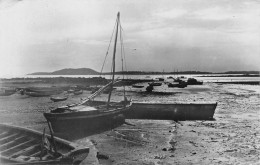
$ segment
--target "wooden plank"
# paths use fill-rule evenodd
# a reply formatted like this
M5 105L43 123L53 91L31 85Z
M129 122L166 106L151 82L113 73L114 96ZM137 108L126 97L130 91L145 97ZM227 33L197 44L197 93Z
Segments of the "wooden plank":
M9 157L13 157L18 156L21 154L27 153L28 152L38 147L40 144L36 144L32 146L30 146L22 150L16 152L9 156Z
M12 147L2 151L0 153L3 153L9 151L18 147L21 147L23 145L31 142L35 140L33 139L30 140L25 142L24 142Z
M3 135L9 132L6 131L1 133L0 134L1 137Z
M15 139L8 142L0 145L0 148L8 145L16 141L25 137L27 136L21 136L16 138Z
M40 155L41 153L41 151L37 151L39 152L31 153L33 154L27 156L31 157L36 157Z
M12 134L8 136L4 137L0 139L0 143L5 140L7 140L7 139L18 135L17 132L16 134Z

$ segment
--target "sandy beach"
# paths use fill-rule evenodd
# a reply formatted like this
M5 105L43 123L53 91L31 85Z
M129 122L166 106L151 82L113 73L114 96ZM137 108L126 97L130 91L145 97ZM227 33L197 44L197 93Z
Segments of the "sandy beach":
M178 122L162 120L158 121L154 120L126 120L127 123L117 128L76 140L74 142L91 146L91 152L88 158L81 164L186 164L260 164L260 130L259 126L260 118L260 104L259 100L260 96L260 85L221 84L207 83L204 85L192 86L182 89L169 89L166 84L160 87L155 87L154 93L147 93L142 89L127 88L127 94L133 101L174 102L218 102L214 117L215 121L182 121ZM3 123L22 126L40 131L41 132L47 125L42 113L47 111L52 108L67 104L80 102L80 99L90 95L90 91L84 91L83 95L70 95L68 100L61 102L52 102L49 97L31 97L17 93L10 96L0 96L0 122ZM121 99L121 93L122 87L117 87L113 94L116 100ZM108 95L102 94L98 99L104 100ZM58 95L66 94L64 92Z

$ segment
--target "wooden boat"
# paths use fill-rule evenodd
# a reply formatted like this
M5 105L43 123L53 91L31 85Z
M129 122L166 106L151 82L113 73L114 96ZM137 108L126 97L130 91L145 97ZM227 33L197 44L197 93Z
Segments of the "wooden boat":
M58 94L64 91L60 88L56 87L29 87L27 88L23 88L24 91L31 92L37 92L42 93L40 92L47 93Z
M143 88L145 86L141 85L132 85L133 88Z
M194 78L190 78L187 80L187 84L190 85L203 85L203 81L198 81L198 80Z
M88 156L89 151L89 147L84 147L62 139L45 134L45 131L43 134L39 132L30 129L14 126L0 124L0 149L1 147L0 154L1 152L0 159L0 164L25 164L23 165L32 164L78 164ZM51 146L54 142L56 144Z
M151 86L161 86L163 84L159 82L151 82L153 83L148 83L150 87Z
M212 120L217 106L217 103L153 103L137 102L133 102L131 107L129 111L125 114L126 119L142 119L161 120Z
M83 94L83 90L78 90L73 92L74 95L78 95Z
M64 101L68 99L68 97L66 96L62 96L64 97L52 97L49 99L55 102Z
M25 94L32 97L45 97L53 95L51 94L53 93L45 92L29 92L25 91L24 94Z
M169 83L168 86L169 88L173 88L176 87L177 88L179 84L177 83Z
M17 91L14 89L5 89L1 91L0 92L0 96L9 96L15 93Z
M70 89L66 92L69 93L73 93L75 91L72 89Z
M128 101L125 96L125 90L124 93L124 100L121 102L110 102L113 86L120 81L115 81L115 60L116 48L117 42L118 28L121 28L120 23L120 15L118 12L117 18L116 35L115 39L113 55L112 70L112 81L103 87L98 90L89 97L78 104L69 105L57 108L50 111L51 112L44 113L44 117L51 123L53 130L55 134L61 136L64 134L68 134L68 132L88 132L89 130L98 129L109 125L112 127L118 123L122 123L124 120L123 114L130 109L131 101ZM109 92L107 101L92 101L95 97L103 92L106 88L110 88L110 92Z

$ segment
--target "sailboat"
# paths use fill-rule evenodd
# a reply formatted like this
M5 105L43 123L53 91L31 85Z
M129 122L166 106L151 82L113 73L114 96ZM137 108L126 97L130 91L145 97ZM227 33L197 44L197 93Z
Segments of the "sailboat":
M113 127L120 123L124 123L124 114L130 110L131 100L127 100L125 96L125 91L123 101L119 102L111 102L111 98L112 90L114 85L120 81L115 80L115 65L116 51L118 32L121 26L120 21L120 14L118 11L116 22L116 31L115 35L113 55L112 66L112 81L98 90L86 99L82 100L82 102L78 104L75 104L59 107L48 112L44 113L44 117L48 120L47 121L51 126L55 134L59 136L67 136L68 132L75 132L73 133L82 132L86 132L94 130L99 129L106 126ZM107 101L94 101L94 98L107 88L110 88ZM120 29L120 33L122 30Z

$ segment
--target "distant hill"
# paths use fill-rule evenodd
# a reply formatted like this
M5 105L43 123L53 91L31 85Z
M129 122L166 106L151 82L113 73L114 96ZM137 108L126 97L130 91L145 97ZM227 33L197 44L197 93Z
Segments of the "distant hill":
M255 74L259 75L259 71L232 71L217 73L210 72L196 71L188 71L170 72L154 72L136 71L126 71L122 72L116 72L116 74L135 75L153 75L172 74L243 74L247 75L251 74ZM99 75L100 73L92 69L88 68L80 68L76 69L68 68L66 69L62 69L57 71L51 72L37 72L29 74L27 75ZM102 75L109 75L112 73L108 72L104 72L106 73L102 73Z
M88 68L80 68L76 69L68 68L66 69L62 69L57 71L51 72L37 72L29 74L27 75L97 75L100 73L95 71L95 70Z

